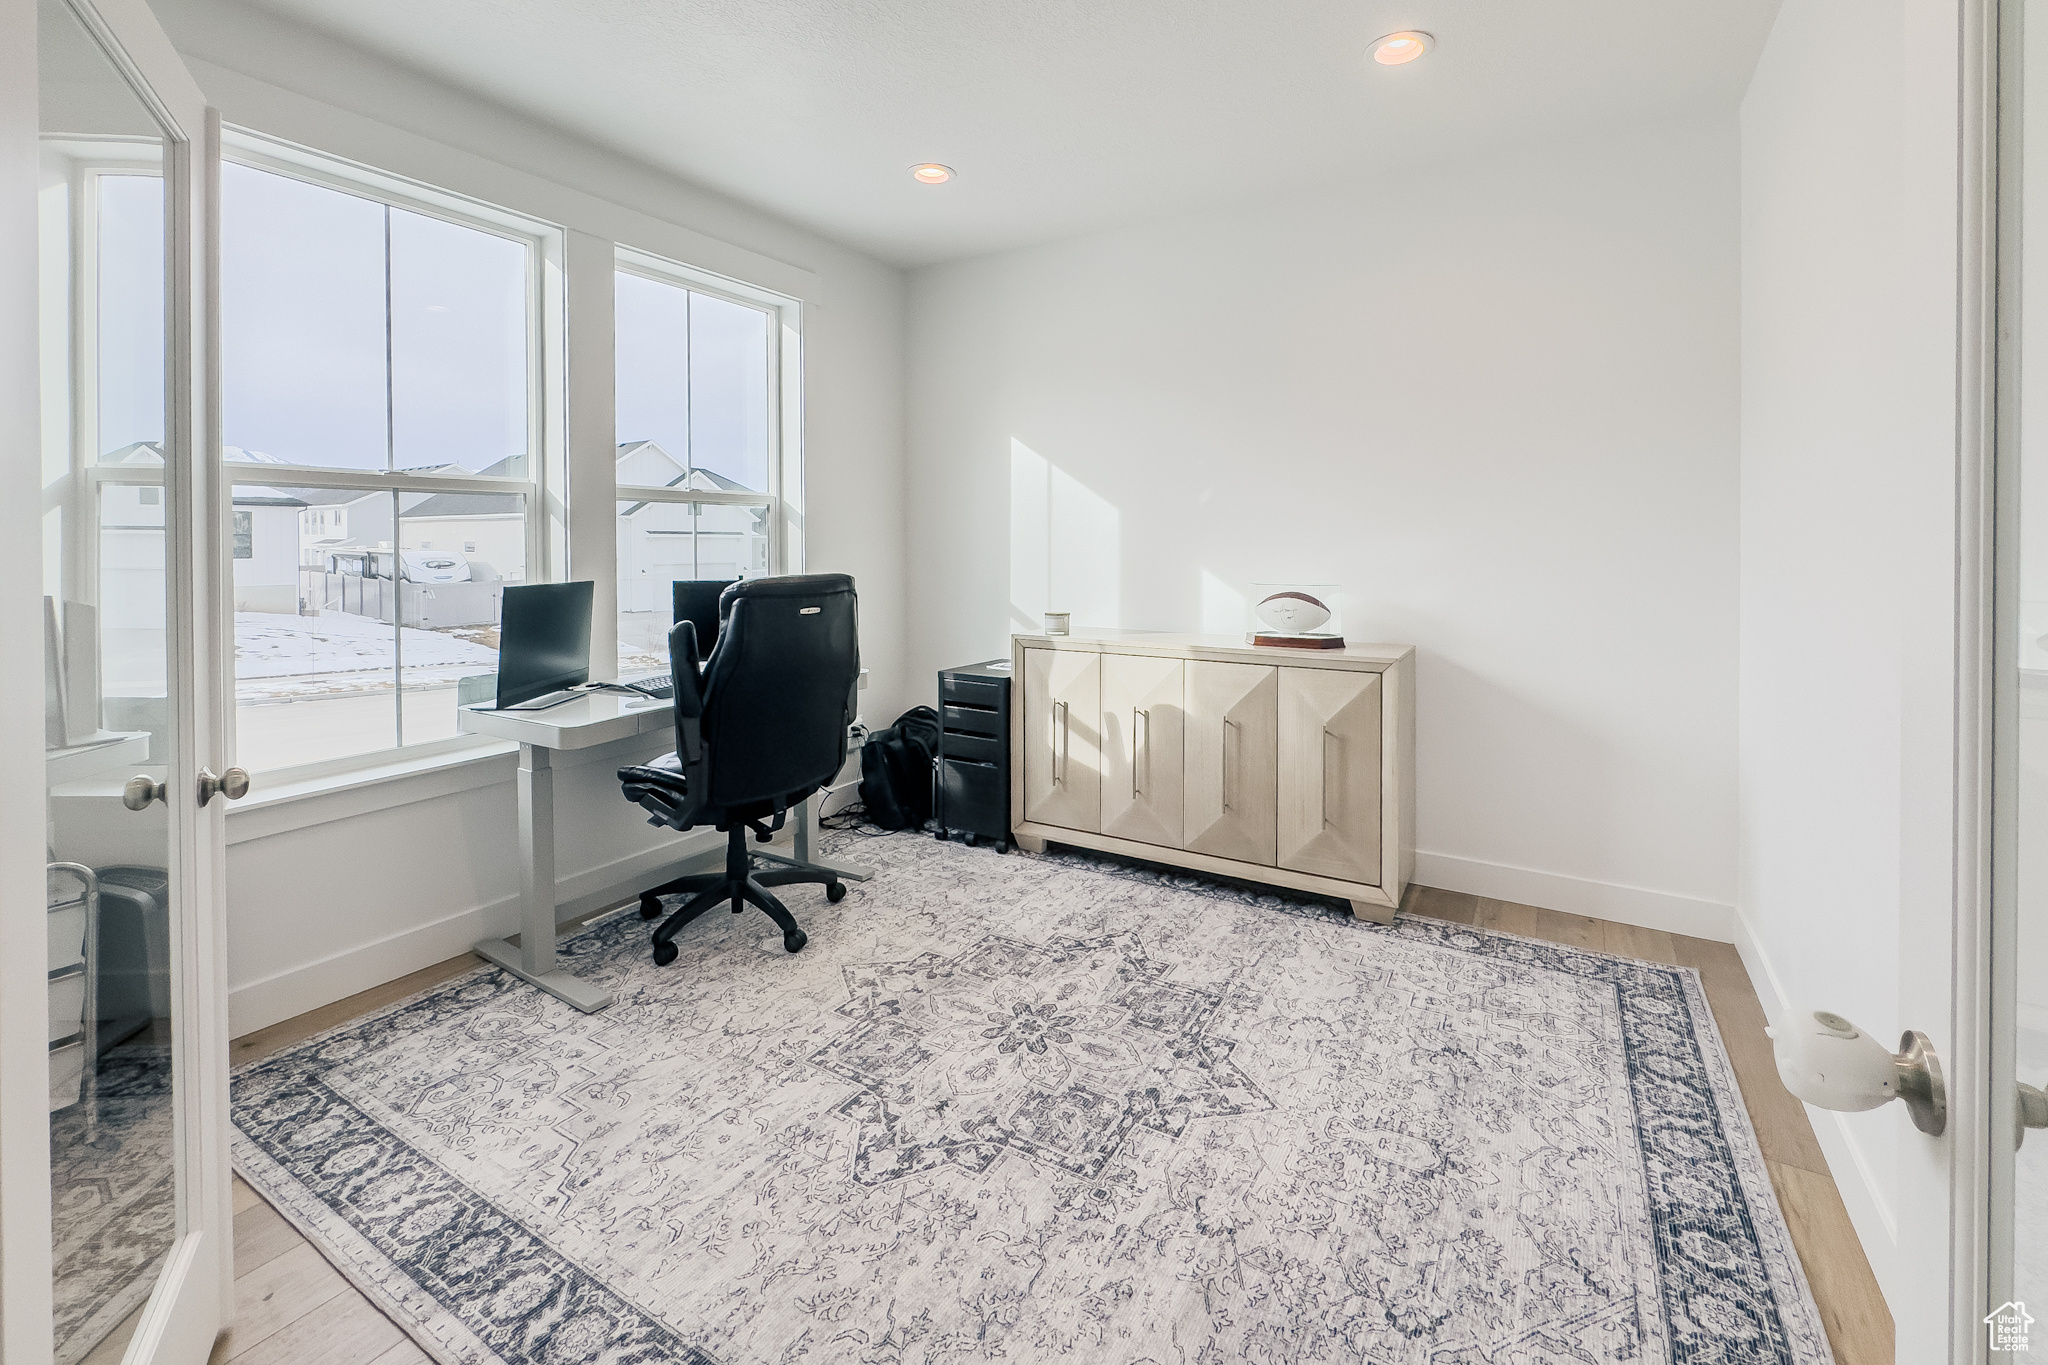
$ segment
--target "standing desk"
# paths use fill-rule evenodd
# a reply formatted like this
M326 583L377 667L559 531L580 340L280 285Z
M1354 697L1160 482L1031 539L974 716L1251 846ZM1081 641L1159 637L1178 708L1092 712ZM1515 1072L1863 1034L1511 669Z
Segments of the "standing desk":
M473 951L510 973L588 1013L603 1009L613 1001L611 995L556 966L556 875L552 753L580 750L657 731L672 731L674 721L671 701L651 701L620 693L593 691L543 710L499 711L486 702L457 709L458 730L516 742L521 746L517 788L520 847L521 944L502 938L477 943ZM791 856L764 850L755 855L775 861L825 868L848 880L868 880L872 869L812 859L812 800L805 800L791 812L793 846ZM858 686L866 686L868 672L862 669Z

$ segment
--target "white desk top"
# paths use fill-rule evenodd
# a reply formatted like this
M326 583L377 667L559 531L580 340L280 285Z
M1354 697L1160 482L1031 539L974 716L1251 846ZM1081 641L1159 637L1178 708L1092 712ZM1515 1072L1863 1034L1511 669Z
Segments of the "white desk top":
M590 692L543 710L497 711L492 703L480 703L458 709L458 730L564 751L588 748L654 731L672 729L674 721L671 703L664 700L650 700L612 692Z
M546 709L498 711L492 703L479 703L457 709L458 730L561 751L584 749L658 730L672 730L674 723L672 704L667 700L651 700L619 692L591 691ZM858 686L866 687L868 670L861 669Z

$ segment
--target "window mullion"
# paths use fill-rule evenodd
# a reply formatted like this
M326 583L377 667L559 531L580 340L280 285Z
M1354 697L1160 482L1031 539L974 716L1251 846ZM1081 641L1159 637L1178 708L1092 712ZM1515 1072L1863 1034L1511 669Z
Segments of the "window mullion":
M401 496L395 486L391 494L392 554L393 573L391 578L393 646L394 724L395 747L404 747L403 615L404 609L403 530ZM395 472L395 373L394 358L391 205L383 204L384 339L387 472Z

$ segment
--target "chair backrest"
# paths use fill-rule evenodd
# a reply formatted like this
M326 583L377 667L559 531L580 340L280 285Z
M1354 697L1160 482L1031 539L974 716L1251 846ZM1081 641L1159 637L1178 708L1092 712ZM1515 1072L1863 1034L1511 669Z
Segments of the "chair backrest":
M859 672L857 597L851 576L829 574L748 579L730 585L721 596L722 629L704 672L701 732L710 760L707 804L724 807L785 801L807 794L834 778L845 762L850 703Z

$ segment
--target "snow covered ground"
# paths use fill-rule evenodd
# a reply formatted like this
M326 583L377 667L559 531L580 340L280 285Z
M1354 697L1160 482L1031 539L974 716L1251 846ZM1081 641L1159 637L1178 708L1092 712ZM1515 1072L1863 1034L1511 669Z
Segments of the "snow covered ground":
M395 646L391 623L340 612L324 612L316 617L238 611L236 615L236 692L239 703L278 701L389 690L393 681L395 647L402 647L404 683L408 689L450 687L463 678L497 671L497 650L471 637L482 634L494 639L494 632L471 627L448 631L402 628ZM666 666L665 648L658 654L637 639L620 640L620 672L628 676Z
M497 651L456 634L407 627L395 632L390 623L340 612L325 612L317 617L239 611L236 615L236 676L238 701L296 698L390 688L398 649L402 648L404 681L407 687L451 686L462 677L496 672Z

